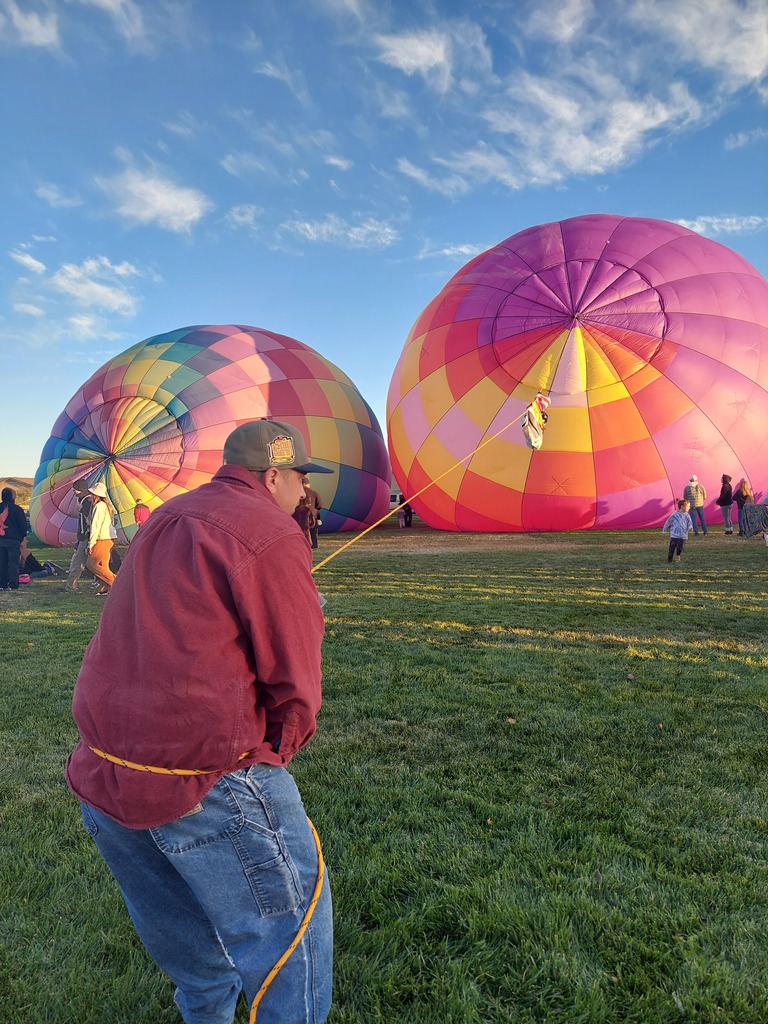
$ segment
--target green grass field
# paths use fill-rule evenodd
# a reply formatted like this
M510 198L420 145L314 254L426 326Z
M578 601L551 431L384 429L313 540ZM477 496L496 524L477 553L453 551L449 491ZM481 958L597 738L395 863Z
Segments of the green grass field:
M336 928L334 1023L408 1022L414 1024L585 1024L701 1022L764 1024L768 1021L768 755L768 550L759 539L726 538L716 527L707 539L688 541L682 564L666 564L666 539L654 532L520 535L451 535L384 526L318 571L318 588L326 595L325 700L315 741L292 762L305 804L322 838L333 885ZM53 578L0 597L2 885L0 1021L169 1024L180 1020L172 1004L172 986L152 965L134 934L113 882L79 823L78 808L62 782L63 763L76 738L69 708L79 664L103 604L89 588L70 598ZM321 538L321 557L340 547L350 535Z

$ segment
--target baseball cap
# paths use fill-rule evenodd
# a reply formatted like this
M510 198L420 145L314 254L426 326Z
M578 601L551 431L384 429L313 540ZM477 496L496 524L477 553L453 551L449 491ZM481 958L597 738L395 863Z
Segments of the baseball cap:
M698 478L696 474L692 475L691 476L689 482L694 483L698 482Z
M316 464L309 461L302 435L295 427L281 421L261 419L243 423L230 433L224 444L223 459L227 465L238 465L255 472L262 472L272 468L290 468L302 473L332 473L333 470Z
M91 494L104 498L108 496L107 487L103 481L99 481L88 488Z

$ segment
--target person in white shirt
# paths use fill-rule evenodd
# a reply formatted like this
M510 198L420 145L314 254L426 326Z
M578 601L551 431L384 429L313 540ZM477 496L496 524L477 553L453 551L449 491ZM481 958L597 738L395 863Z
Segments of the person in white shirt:
M110 554L113 544L111 533L112 519L112 511L107 499L107 489L105 484L100 481L89 488L93 499L91 514L87 567L100 582L97 594L102 597L109 592L115 577L109 567Z

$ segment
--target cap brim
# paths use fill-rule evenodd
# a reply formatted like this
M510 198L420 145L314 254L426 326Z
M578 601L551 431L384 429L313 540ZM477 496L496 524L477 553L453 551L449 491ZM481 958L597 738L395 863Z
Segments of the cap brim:
M330 474L334 472L334 470L309 462L299 466L290 467L295 470L304 473L317 473Z

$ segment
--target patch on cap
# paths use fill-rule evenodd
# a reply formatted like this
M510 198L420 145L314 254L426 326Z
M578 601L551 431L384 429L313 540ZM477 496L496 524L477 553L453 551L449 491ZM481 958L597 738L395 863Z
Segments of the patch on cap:
M283 434L278 436L267 445L269 456L269 462L270 466L292 465L295 461L296 457L293 439L289 436Z

